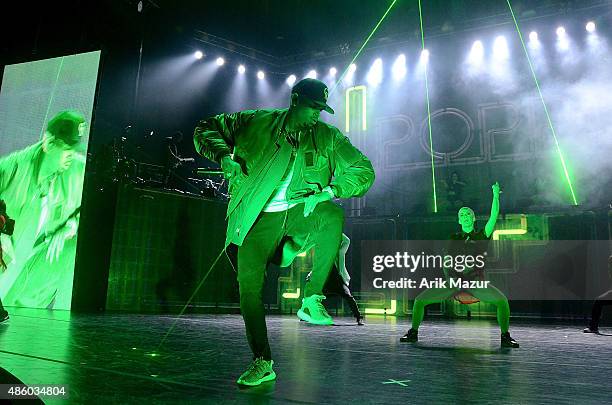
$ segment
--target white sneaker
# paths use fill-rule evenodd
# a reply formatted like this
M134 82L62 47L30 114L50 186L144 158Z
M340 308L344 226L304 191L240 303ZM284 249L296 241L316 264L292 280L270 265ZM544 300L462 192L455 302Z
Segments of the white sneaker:
M321 301L327 297L314 294L309 297L302 298L302 307L298 310L297 315L300 319L313 324L322 325L333 325L333 320L326 310Z
M274 380L276 379L276 375L272 368L273 364L273 360L265 360L261 357L256 359L252 362L247 370L241 375L237 381L237 384L249 386L256 386L261 384L262 382Z

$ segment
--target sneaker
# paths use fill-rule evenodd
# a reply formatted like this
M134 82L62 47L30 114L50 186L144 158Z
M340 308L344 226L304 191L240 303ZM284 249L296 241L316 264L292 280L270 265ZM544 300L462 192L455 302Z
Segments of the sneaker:
M418 330L415 330L411 328L405 335L400 338L400 342L407 342L411 343L419 341L418 340Z
M597 328L588 327L583 330L584 333L588 333L599 334L599 332L598 328Z
M0 313L0 323L7 321L9 319L9 315L8 312L4 311L3 313Z
M276 375L272 368L273 364L273 360L265 360L261 357L254 360L246 371L241 375L237 381L237 384L248 386L255 386L259 385L263 382L274 380L276 379Z
M333 325L333 320L326 310L321 301L327 297L314 294L309 297L302 298L302 307L298 310L297 315L300 319L313 324L322 325Z
M518 342L517 342L510 336L509 332L507 332L501 334L501 347L514 348L518 348L519 346Z
M364 326L363 318L361 317L357 318L356 317L357 325L360 326Z

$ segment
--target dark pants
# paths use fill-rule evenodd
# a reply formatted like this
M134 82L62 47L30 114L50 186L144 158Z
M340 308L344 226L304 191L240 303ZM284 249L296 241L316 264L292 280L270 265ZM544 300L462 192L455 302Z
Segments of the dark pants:
M592 314L589 328L590 327L593 331L594 330L598 329L602 311L602 307L612 305L612 290L610 290L596 298L593 305L592 310Z
M293 238L302 241L307 240L309 244L313 244L314 253L312 277L305 287L304 297L323 293L323 288L336 258L340 247L344 216L342 209L329 200L318 204L313 212L307 217L303 216L304 204L299 204L287 211L272 213L262 212L237 252L238 260L238 280L240 291L240 307L245 324L248 341L255 358L262 357L267 360L271 359L271 353L267 336L264 307L262 297L266 269L284 238Z
M349 306L354 317L360 320L362 317L355 299L352 295L348 285L344 281L340 275L335 265L332 271L331 271L323 289L324 295L335 294L341 297L346 301Z

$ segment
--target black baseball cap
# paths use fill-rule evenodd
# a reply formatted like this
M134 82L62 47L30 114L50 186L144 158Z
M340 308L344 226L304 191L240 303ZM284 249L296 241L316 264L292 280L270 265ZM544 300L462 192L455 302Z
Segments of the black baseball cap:
M78 130L80 125L86 122L85 117L78 112L71 110L67 110L59 113L48 122L47 131L56 138L61 140L71 147L75 148L80 144L82 136L81 132Z
M334 110L327 104L329 90L326 84L316 79L309 78L305 78L294 85L292 89L292 94L294 93L311 101L314 106L331 114L334 114Z

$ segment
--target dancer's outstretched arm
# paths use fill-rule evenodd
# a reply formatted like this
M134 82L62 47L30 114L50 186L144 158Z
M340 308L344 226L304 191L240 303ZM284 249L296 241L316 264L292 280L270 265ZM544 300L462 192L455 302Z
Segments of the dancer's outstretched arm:
M498 182L492 185L493 198L492 202L491 211L489 219L486 224L485 229L485 233L488 238L491 237L495 227L499 213L499 201L500 187Z

